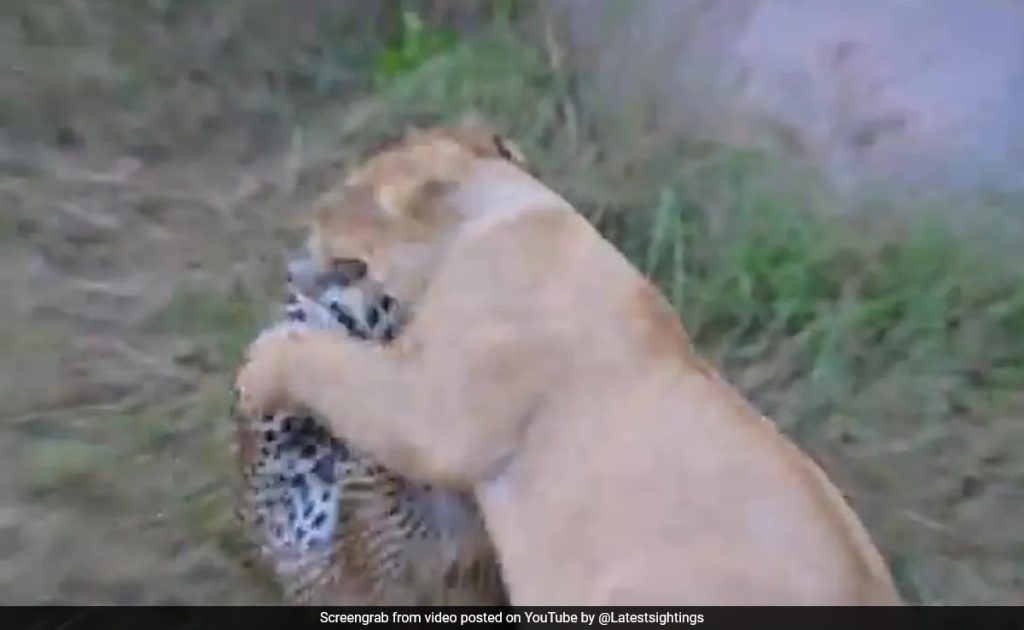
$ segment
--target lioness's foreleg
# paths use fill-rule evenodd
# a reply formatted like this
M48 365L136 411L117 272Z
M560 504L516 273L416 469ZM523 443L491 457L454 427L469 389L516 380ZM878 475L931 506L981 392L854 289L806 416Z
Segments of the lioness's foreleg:
M410 478L453 486L469 487L493 474L514 452L532 404L550 378L529 356L530 347L513 343L513 337L492 326L489 330L462 333L463 347L444 349L417 344L413 335L388 347L367 345L330 331L290 331L265 336L254 343L236 381L241 409L249 413L267 413L286 405L304 405L328 420L334 433L376 457L382 464Z

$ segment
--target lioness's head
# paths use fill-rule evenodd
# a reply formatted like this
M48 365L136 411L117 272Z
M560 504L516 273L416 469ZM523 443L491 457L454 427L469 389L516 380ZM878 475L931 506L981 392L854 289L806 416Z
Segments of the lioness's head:
M523 155L514 144L480 123L466 123L460 126L411 131L400 141L379 152L350 174L340 187L322 197L316 204L311 231L310 249L320 265L325 268L364 263L366 272L401 301L414 302L419 298L448 242L462 219L456 210L443 203L444 196L469 171L474 161L482 159L503 159L525 168Z

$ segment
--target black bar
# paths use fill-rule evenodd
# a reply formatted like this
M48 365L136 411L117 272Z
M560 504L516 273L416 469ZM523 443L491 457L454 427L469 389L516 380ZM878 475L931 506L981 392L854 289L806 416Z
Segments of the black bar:
M1004 630L1024 628L1024 608L997 607L797 608L698 608L551 607L473 608L391 608L369 607L335 608L301 607L135 607L0 607L0 627L10 630L110 630L121 628L139 630L246 629L298 630L304 628L434 627L439 628L526 627L578 628L659 627L696 628L700 630L732 629L796 630L802 628L828 630L862 629L879 630L890 628L909 629Z

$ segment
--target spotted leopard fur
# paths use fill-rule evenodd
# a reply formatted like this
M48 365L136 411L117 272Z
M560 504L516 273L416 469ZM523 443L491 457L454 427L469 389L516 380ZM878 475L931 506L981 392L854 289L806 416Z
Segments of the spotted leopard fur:
M291 602L318 604L440 605L451 604L501 605L508 603L496 558L474 503L467 497L398 477L330 433L315 415L296 408L254 419L236 416L243 483L239 514L254 554L269 567ZM405 317L394 299L364 282L355 283L333 270L321 271L302 258L289 265L289 293L283 321L272 327L267 334L286 328L321 328L342 330L369 343L389 343L398 333Z

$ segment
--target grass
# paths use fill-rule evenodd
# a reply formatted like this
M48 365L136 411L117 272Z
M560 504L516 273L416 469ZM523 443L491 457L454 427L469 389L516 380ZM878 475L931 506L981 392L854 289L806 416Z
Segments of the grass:
M266 321L267 315L258 303L237 284L225 287L198 280L185 280L178 285L172 298L150 323L156 329L189 339L191 343L179 349L178 360L193 363L207 370L228 370L240 360L244 349Z
M296 11L301 28L280 29L282 3L182 5L146 0L125 11L35 0L5 4L19 37L6 39L6 67L21 79L3 81L1 157L13 153L0 228L5 263L0 288L18 297L4 305L0 339L12 339L0 385L18 395L18 409L0 425L5 484L16 513L15 539L24 540L0 602L265 602L268 595L236 568L230 519L227 382L245 344L265 321L280 289L280 254L299 237L296 211L344 168L406 124L447 122L475 109L517 140L544 179L576 203L670 297L701 350L827 468L867 522L910 600L933 604L1019 603L1024 579L1023 497L1024 261L1018 251L998 245L998 232L974 234L901 201L880 202L872 212L838 213L809 170L773 155L703 144L654 142L642 128L596 121L582 89L552 66L543 49L527 43L505 8L487 24L456 36L404 6L389 15L356 16L350 5L321 14ZM85 238L62 207L102 213L112 227L99 238ZM140 175L85 179L126 155L142 161ZM39 72L80 50L74 76ZM49 527L31 527L33 514L51 514ZM68 546L73 531L95 543Z

